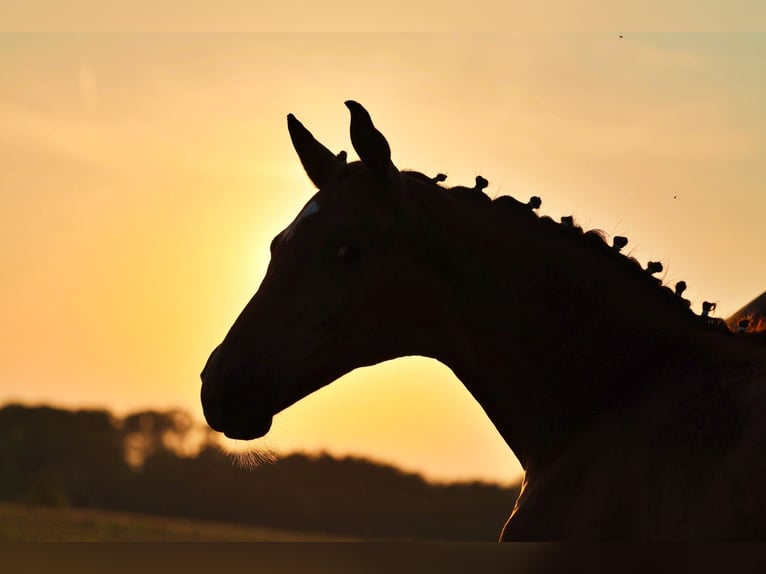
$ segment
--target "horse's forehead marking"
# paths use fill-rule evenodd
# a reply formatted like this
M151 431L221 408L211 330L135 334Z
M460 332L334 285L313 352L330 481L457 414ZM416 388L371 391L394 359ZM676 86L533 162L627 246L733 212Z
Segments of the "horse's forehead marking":
M316 199L312 199L301 211L296 218L293 225L297 225L304 219L309 216L318 212L319 210L319 205Z
M297 227L303 220L319 211L319 205L316 199L312 199L301 211L287 229L285 233L285 240L289 239L292 235Z

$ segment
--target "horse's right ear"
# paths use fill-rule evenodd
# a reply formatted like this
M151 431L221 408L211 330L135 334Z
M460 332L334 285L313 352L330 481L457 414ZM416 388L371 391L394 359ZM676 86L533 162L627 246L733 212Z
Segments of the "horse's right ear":
M345 153L341 152L337 156L315 139L313 136L293 114L288 114L287 118L289 134L294 147L308 176L318 189L328 183L341 165L345 164Z
M356 101L349 100L345 103L351 114L350 133L352 144L360 159L367 169L381 181L391 180L392 176L398 172L391 160L391 151L388 143L384 136L375 127L367 110Z

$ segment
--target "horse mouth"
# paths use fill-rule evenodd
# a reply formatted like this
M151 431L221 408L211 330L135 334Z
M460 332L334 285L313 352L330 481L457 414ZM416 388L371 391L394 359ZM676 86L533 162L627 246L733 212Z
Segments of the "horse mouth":
M273 400L266 396L260 396L255 399L246 393L238 392L223 393L211 391L211 387L203 382L203 386L201 394L203 414L208 425L212 430L222 433L228 438L238 440L251 440L259 438L267 434L271 427L275 412L272 407Z
M220 411L221 417L217 422L217 428L212 425L209 418L207 423L215 430L224 434L227 438L239 440L251 440L260 438L267 434L271 428L274 416L300 400L315 389L313 385L308 390L301 385L284 385L280 392L275 396L271 394L262 397L255 403L244 400L228 400Z
M221 376L220 356L220 347L214 350L201 374L202 381L201 398L203 414L210 428L225 435L227 438L246 441L261 438L270 431L274 416L333 379L313 374L298 381L289 378L266 376Z
M207 416L207 411L205 411L207 422L210 428L225 435L229 439L248 441L260 438L267 434L272 426L273 416L270 410L262 408L250 409L244 408L241 404L236 407L217 412L217 416Z

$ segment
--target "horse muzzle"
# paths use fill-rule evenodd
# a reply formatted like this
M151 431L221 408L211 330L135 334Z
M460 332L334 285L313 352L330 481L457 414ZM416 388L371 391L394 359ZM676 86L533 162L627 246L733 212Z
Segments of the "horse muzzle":
M211 353L201 374L202 383L201 398L203 413L207 423L212 429L223 434L229 438L241 440L250 440L264 436L270 429L273 417L272 402L263 386L257 384L257 378L239 373L226 368L221 356L220 345Z

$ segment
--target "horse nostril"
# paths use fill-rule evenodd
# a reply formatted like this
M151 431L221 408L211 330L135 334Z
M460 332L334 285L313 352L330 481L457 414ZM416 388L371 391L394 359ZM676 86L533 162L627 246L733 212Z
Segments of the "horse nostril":
M219 344L211 353L208 358L201 372L200 376L203 381L204 382L215 356L220 348Z
M203 381L201 392L201 402L204 417L209 427L217 432L222 432L222 413L221 402L219 393L214 393L210 391L210 385L206 385Z
M205 364L200 375L202 382L200 396L203 410L203 414L209 426L214 430L221 432L221 426L222 414L220 390L214 387L215 375L214 363L216 355L220 347L220 345L213 350Z

